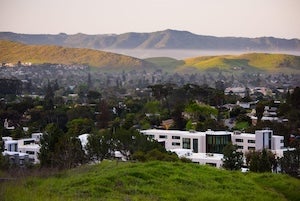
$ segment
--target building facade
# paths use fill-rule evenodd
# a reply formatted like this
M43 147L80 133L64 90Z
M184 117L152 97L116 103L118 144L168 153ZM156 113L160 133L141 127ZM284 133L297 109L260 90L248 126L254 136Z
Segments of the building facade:
M208 164L219 167L223 164L221 159L224 147L231 142L239 147L237 149L245 154L249 151L260 150L265 148L270 150L279 157L283 156L284 141L284 136L279 136L273 135L273 131L268 129L264 130L257 130L254 134L248 133L221 131L216 131L208 130L204 132L192 131L164 130L151 129L147 130L142 130L141 133L146 136L150 139L153 139L159 142L165 146L166 150L173 151L177 153L180 157L181 150L191 150L182 156L189 158L194 162L202 164Z

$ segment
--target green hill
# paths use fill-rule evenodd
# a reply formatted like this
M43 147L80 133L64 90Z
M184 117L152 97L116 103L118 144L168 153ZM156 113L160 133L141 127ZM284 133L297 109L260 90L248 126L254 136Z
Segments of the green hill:
M84 64L93 67L105 68L110 69L110 68L117 69L125 70L130 69L149 69L154 67L153 65L145 61L135 58L123 55L117 54L101 51L89 49L79 48L67 48L58 46L44 45L27 45L20 43L8 41L0 41L0 62L5 63L16 63L19 61L26 62L30 62L34 64L47 63L74 64Z
M295 200L299 200L300 184L300 180L285 175L268 173L264 174L233 172L222 170L207 166L201 166L196 164L176 163L169 162L125 163L113 161L106 161L97 165L89 165L57 174L47 177L30 177L26 179L20 179L13 181L1 183L0 194L0 200L10 201L13 200L33 200L37 201L42 200L111 200L170 200L174 201L178 200L231 200L259 200L264 201Z
M251 72L260 71L268 73L278 73L282 72L287 73L300 73L300 56L287 55L283 54L277 54L255 53L250 54L236 55L210 56L207 56L185 59L185 64L176 70L182 71L189 70L189 68L192 68L203 71L225 71L229 72L240 71L247 71Z
M175 69L179 66L184 65L184 61L182 60L178 60L173 58L167 57L155 57L151 58L148 58L144 60L150 62L160 67L165 71L174 72Z

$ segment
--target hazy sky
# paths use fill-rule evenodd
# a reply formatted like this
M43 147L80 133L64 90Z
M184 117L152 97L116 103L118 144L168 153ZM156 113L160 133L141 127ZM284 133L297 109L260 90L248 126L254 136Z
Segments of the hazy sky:
M283 38L300 38L300 0L0 0L0 31L10 31L20 33L43 33L56 34L62 32L70 34L80 33L95 34L135 32L150 32L168 29L184 30L192 32L196 34L220 36L235 36L250 37L271 36Z

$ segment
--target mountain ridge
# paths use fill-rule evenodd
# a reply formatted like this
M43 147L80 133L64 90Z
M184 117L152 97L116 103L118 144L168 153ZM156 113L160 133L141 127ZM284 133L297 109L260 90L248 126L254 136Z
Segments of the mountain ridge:
M0 39L21 42L27 44L48 44L69 47L87 48L96 49L186 49L209 50L227 50L250 51L264 50L269 51L279 51L283 50L296 51L300 51L300 39L286 39L271 37L259 37L255 38L239 37L220 37L194 34L188 31L182 31L167 29L167 30L145 33L131 32L120 34L97 34L91 35L80 33L69 35L64 33L56 34L21 34L10 32L0 32Z

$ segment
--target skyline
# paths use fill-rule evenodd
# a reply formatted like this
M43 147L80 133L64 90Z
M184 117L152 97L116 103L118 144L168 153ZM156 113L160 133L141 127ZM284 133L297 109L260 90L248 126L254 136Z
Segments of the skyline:
M63 1L55 0L46 0L42 1L34 0L0 0L0 32L5 31L30 34L56 34L61 33L74 34L78 33L91 34L120 34L130 32L154 32L169 29L187 31L200 35L209 35L223 37L229 36L240 37L251 37L249 38L268 36L291 39L296 38L300 39L300 12L298 11L300 7L300 1L296 0L228 0L224 1L212 0L189 0L184 2L179 0L129 0L125 1L117 0L88 0L84 1L80 0L67 0Z

